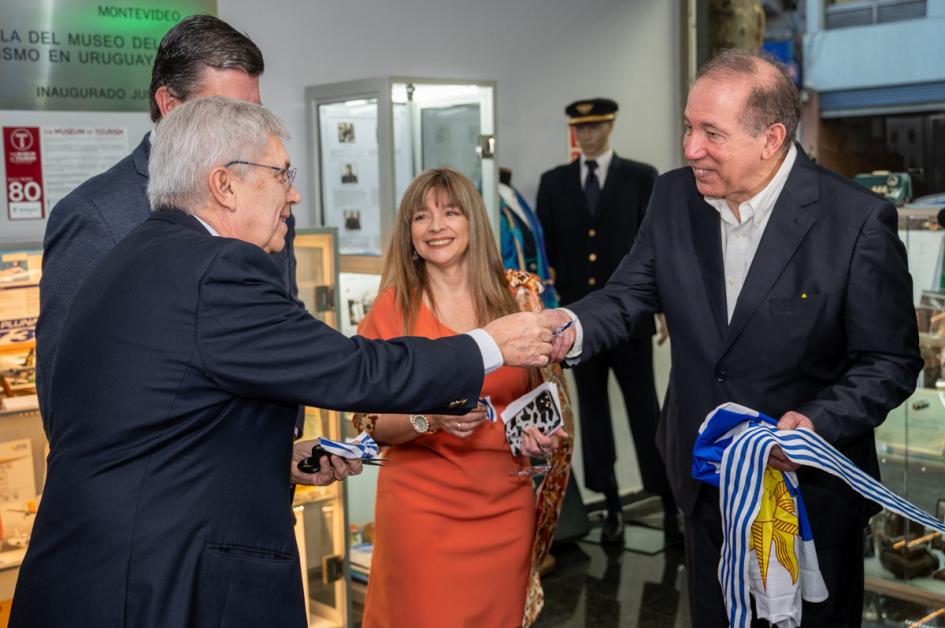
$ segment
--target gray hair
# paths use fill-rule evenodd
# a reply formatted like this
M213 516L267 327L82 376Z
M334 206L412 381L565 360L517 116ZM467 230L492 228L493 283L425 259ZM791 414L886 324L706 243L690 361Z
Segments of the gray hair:
M173 109L157 126L153 134L149 163L148 195L152 209L177 208L191 213L205 201L208 195L207 178L212 169L234 160L255 161L266 148L271 135L287 141L289 134L281 121L273 114L259 105L228 98L213 96L188 101ZM242 175L249 167L235 164L233 169Z
M696 81L704 77L748 77L754 79L741 119L742 127L753 136L757 136L774 124L780 123L786 128L786 135L783 150L787 151L796 138L801 112L799 93L786 65L769 54L758 51L742 49L729 49L723 51L701 67L696 75ZM764 72L765 67L771 71Z

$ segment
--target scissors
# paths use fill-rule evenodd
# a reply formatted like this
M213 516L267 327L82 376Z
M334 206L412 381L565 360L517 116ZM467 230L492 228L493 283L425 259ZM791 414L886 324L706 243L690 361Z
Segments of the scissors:
M320 469L320 460L322 456L327 456L332 454L317 445L313 447L311 456L300 460L297 466L299 470L305 473L317 473ZM387 459L374 457L376 458L364 458L360 459L362 464L376 466L383 466L387 461Z
M572 319L568 321L568 322L552 331L553 336L556 337L560 335L565 331L574 325L576 319Z

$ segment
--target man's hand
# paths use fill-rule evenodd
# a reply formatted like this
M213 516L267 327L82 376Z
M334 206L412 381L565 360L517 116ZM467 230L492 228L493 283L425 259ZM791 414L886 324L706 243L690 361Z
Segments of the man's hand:
M656 314L657 322L657 346L662 346L669 337L669 332L665 314L661 312Z
M810 419L804 415L793 411L789 411L782 416L777 425L778 430L791 430L801 428L806 428L815 432L814 426ZM796 471L801 465L790 461L779 446L775 446L771 451L768 461L768 465L775 469L783 471Z
M310 485L325 486L349 476L360 474L363 468L360 460L343 458L333 455L323 455L319 461L319 471L313 474L301 472L298 468L298 464L301 460L310 456L312 449L316 444L315 440L297 441L294 446L290 470L292 483Z
M576 332L573 325L557 336L553 337L550 359L554 362L561 362L571 349L576 339ZM571 321L571 317L565 311L558 309L549 309L541 312L542 316L553 331L567 324Z
M491 322L483 328L495 341L499 348L506 366L531 367L539 367L547 365L552 347L552 338L551 329L540 314L529 312L521 312L503 317Z

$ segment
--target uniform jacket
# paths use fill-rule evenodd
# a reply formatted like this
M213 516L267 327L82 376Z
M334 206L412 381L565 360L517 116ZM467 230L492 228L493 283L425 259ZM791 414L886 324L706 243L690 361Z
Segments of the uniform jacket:
M726 314L719 215L698 192L690 168L683 168L659 177L638 240L604 288L573 305L584 330L584 359L629 337L638 321L661 309L665 312L672 340L672 371L657 438L677 500L684 512L692 512L700 485L691 476L693 445L699 426L711 410L725 401L753 407L775 418L792 409L811 418L818 433L867 472L878 477L873 429L913 391L922 364L905 250L897 234L897 212L889 203L810 162L801 150L777 201L729 323ZM845 520L860 524L851 514L863 511L863 503L841 481L809 468L797 473L818 546L831 544L844 529L835 515L846 512Z
M483 378L481 353L467 334L435 341L417 338L396 339L387 343L343 336L312 317L288 294L280 266L258 247L238 240L211 236L196 220L180 211L159 211L106 254L77 295L66 321L49 389L48 431L51 448L45 490L15 593L11 624L15 628L66 626L146 628L307 626L290 501L290 463L298 405L368 411L467 413L475 405Z
M543 228L549 261L555 272L555 284L563 305L567 305L602 287L630 249L644 218L657 172L652 166L621 158L614 153L600 198L598 209L593 217L586 207L580 177L580 159L555 168L542 175L538 192L536 210ZM651 336L655 329L652 319L637 331L639 337Z

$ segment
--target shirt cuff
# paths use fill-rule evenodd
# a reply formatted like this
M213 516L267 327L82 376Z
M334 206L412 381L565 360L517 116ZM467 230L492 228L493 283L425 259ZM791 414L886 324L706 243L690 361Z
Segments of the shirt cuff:
M583 330L580 321L574 312L567 308L561 307L560 310L566 313L574 322L574 328L576 337L571 349L565 356L565 361L570 365L578 363L583 350Z
M484 373L488 374L503 366L504 363L501 351L493 338L485 330L476 328L470 331L466 334L473 338L479 348L483 361Z

